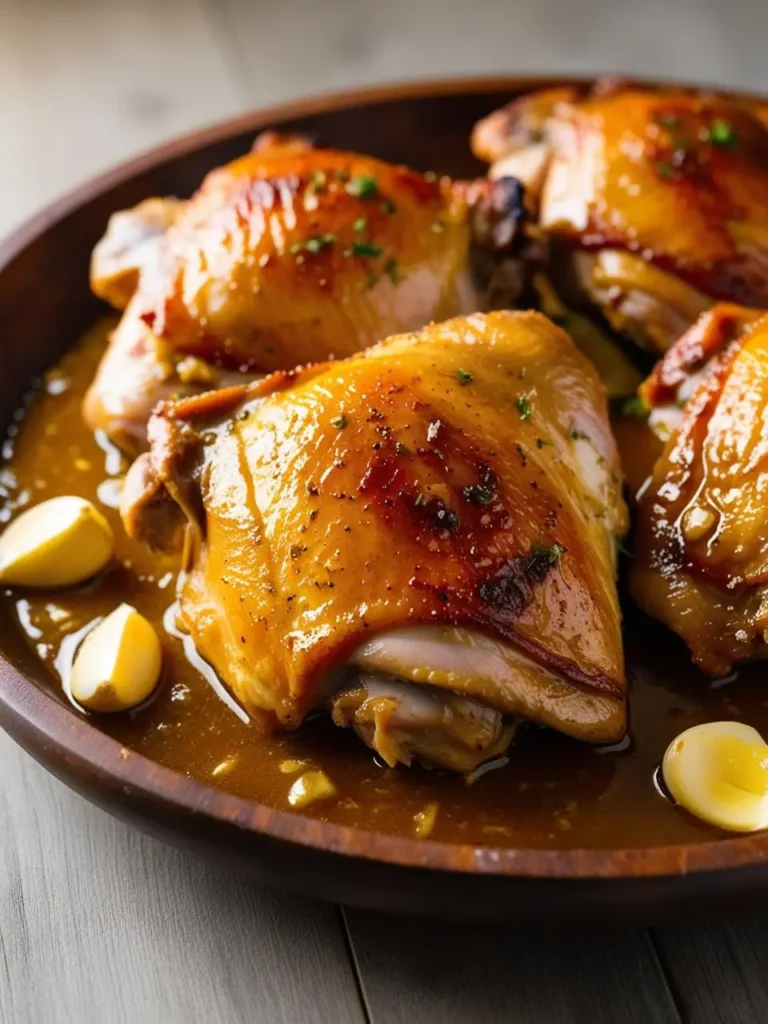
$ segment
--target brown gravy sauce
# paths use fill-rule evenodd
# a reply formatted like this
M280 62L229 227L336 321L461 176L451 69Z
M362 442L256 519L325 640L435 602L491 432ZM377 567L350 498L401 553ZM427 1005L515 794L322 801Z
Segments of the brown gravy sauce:
M592 748L538 727L523 727L506 763L484 773L471 784L450 774L418 768L384 769L349 731L336 728L320 717L308 721L294 734L264 738L215 692L216 676L205 677L193 652L172 626L176 568L173 559L158 557L124 535L115 509L118 478L126 467L118 452L86 429L80 414L80 401L93 374L112 323L99 324L46 375L9 431L0 472L0 526L21 509L57 495L75 493L97 502L114 525L118 553L114 567L79 589L43 593L6 591L1 599L11 603L19 626L50 671L52 689L67 699L62 681L84 629L124 600L134 605L155 624L164 646L164 678L154 697L145 706L126 714L89 716L95 725L121 743L162 764L218 788L287 810L287 793L299 774L292 762L324 770L337 786L338 800L315 803L303 812L326 821L412 837L438 807L430 839L509 847L572 848L626 847L708 840L722 834L673 807L656 788L655 772L667 745L682 729L702 721L737 717L768 734L768 697L757 666L712 683L692 668L682 645L668 632L645 619L624 599L628 675L631 689L630 735L614 748ZM641 424L624 424L617 433L628 465L642 468L647 441Z

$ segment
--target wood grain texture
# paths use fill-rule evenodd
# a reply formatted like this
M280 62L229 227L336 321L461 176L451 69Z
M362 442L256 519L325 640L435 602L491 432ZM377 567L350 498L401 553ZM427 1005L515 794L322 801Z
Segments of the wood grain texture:
M621 69L764 87L764 41L768 32L768 10L764 4L654 0L645 3L550 0L524 5L495 0L444 2L438 6L406 0L325 0L205 0L0 0L0 232L71 183L159 139L248 106L365 81L500 71ZM140 836L76 798L0 734L0 1022L11 1024L208 1021L346 1024L363 1020L334 909L245 886ZM644 934L531 936L501 928L480 930L402 921L355 912L348 917L372 1024L472 1022L476 1024L673 1021L678 1018ZM762 953L768 940L765 919L661 930L655 935L688 1021L738 1024L768 1020Z
M178 133L238 112L242 106L229 62L211 31L199 0L0 0L0 235L40 205L100 169Z
M653 929L654 943L670 977L680 1006L688 1020L695 1024L763 1024L768 1020L768 983L766 979L765 954L768 947L768 918L764 913L736 919Z
M511 3L507 0L442 0L438 3L409 0L354 0L328 0L321 4L311 0L205 0L213 23L237 56L236 69L251 104L271 102L277 88L284 98L357 84L441 76L605 71L717 82L725 85L761 88L765 84L764 41L768 32L768 6L749 0L643 0L578 0L538 0L534 3Z
M0 733L0 761L3 765L0 816L0 1022L40 1024L135 1024L187 1024L192 1021L262 1024L362 1024L363 1017L338 913L332 906L297 899L244 883L157 843L120 824L65 789Z
M404 922L361 911L345 912L371 1024L399 1024L404 1021L437 1024L454 1021L464 1024L652 1024L670 1024L680 1019L645 931L590 934L580 932L530 933L501 926L479 928L471 926L451 927L421 922Z

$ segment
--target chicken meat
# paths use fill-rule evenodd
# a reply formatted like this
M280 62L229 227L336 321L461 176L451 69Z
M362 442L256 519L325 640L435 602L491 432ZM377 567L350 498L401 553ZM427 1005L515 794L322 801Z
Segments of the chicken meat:
M510 255L524 210L517 181L456 182L351 153L315 148L299 138L263 135L251 153L209 174L191 201L150 200L114 216L91 261L93 290L124 312L84 403L85 419L132 455L145 447L147 419L159 399L193 393L308 362L343 357L369 347L391 333L419 328L428 322L481 308L484 300L470 260L472 243L494 254L500 266L516 266ZM514 275L506 272L507 300Z
M479 123L473 132L473 150L491 165L491 176L516 175L526 186L531 208L552 246L552 261L562 289L579 294L617 330L648 349L664 353L693 322L719 299L756 307L768 307L768 125L764 110L743 99L681 89L652 89L619 82L603 82L589 92L575 88L548 89L519 98Z
M179 617L201 653L253 717L272 729L295 729L311 709L327 709L337 725L350 727L389 764L418 760L465 772L508 747L517 719L529 719L589 742L616 741L625 730L625 683L615 575L615 540L627 528L617 453L608 425L605 392L592 366L562 330L538 313L495 312L454 319L394 338L344 361L273 374L262 381L162 405L149 421L150 450L137 460L127 478L122 511L127 531L158 549L185 545Z
M667 443L641 496L631 584L633 596L646 611L672 628L689 645L694 661L706 672L715 676L725 674L736 662L768 655L768 313L723 304L706 313L665 356L641 391L651 410L651 424Z

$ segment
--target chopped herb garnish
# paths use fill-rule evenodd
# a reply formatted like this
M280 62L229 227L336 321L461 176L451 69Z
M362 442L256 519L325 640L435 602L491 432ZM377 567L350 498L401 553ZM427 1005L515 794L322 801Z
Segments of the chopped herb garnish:
M398 269L398 261L394 258L388 259L384 269L393 285L399 284L403 279L403 278Z
M297 253L305 251L312 254L316 254L326 247L331 245L336 242L336 237L333 233L309 237L306 241L294 243L290 248L291 253Z
M521 420L527 421L533 416L533 407L527 395L521 393L516 400L516 406Z
M738 143L738 137L732 125L727 121L723 119L716 119L711 124L709 128L709 137L712 143L718 146L725 147L730 147Z
M490 488L483 484L480 483L462 487L462 493L467 500L476 505L485 506L491 503L496 496L494 491Z
M352 255L364 257L369 257L373 258L381 255L383 251L381 247L375 244L367 242L354 242L351 247L350 251Z
M676 115L668 115L658 117L658 124L671 131L674 131L680 127L682 122L680 117Z
M660 176L664 179L670 179L674 177L676 173L674 168L668 163L664 161L657 162L656 168Z
M331 420L331 425L336 428L340 430L346 428L348 424L348 420L344 414L342 414L337 417Z
M473 377L470 373L463 369L458 369L455 371L455 375L461 386L467 386L473 381Z
M575 425L570 427L569 435L572 440L589 440L589 436L583 431L578 428Z
M321 170L314 170L310 176L308 191L311 194L320 193L324 191L327 183L327 178L325 172Z
M359 218L354 222L353 229L355 233L362 233L366 231L368 226L368 222L366 218Z
M397 212L397 207L392 201L388 199L384 199L380 204L380 208L382 212L388 215L392 215Z
M641 396L635 395L624 400L621 405L621 415L626 416L647 416L650 410Z
M534 544L528 557L529 565L534 564L541 561L552 566L559 566L565 547L557 542L548 547L537 541Z
M414 500L414 505L417 507L422 505L426 502L426 498L423 493L419 492L416 496Z
M369 273L366 284L366 290L370 290L374 288L377 283L378 279L377 275L374 273Z
M537 437L536 440L536 446L539 450L547 446L551 446L552 442L541 437Z
M402 442L398 441L395 445L395 450L397 454L410 458L413 454L409 448Z
M346 169L342 169L335 172L335 177L340 181L345 182L349 181L350 176L350 172Z
M374 175L362 175L350 179L346 185L346 191L351 195L361 198L369 198L377 194L377 183Z

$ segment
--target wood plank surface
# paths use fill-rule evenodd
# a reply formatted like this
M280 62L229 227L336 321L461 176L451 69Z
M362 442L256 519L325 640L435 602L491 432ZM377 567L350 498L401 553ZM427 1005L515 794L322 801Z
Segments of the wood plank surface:
M205 0L218 31L227 38L237 59L236 69L251 106L273 101L276 90L285 97L374 82L462 75L600 71L694 79L757 89L768 87L764 54L768 28L768 5L762 0L524 0L421 0L328 0L322 3L311 0Z
M765 964L768 951L768 914L764 911L734 919L717 920L653 929L653 938L662 960L671 978L678 1002L687 1020L699 1024L765 1024L768 1020L768 971Z
M205 1024L363 1024L364 1019L338 910L330 905L299 899L248 884L146 837L85 802L44 771L0 731L0 1020L5 1024Z
M767 916L653 930L663 970L646 931L536 935L507 927L483 928L405 921L350 910L347 923L366 1003L363 1012L337 909L246 885L131 831L73 795L0 734L0 1016L1 1024L173 1024L184 1021L316 1024L391 1024L539 1024L669 1022L748 1024L768 1021ZM747 0L644 0L538 0L534 3L489 0L426 2L403 0L74 0L0 0L0 233L41 203L104 166L173 134L253 106L331 88L405 78L500 72L617 70L703 79L734 85L768 88L764 65L768 5Z
M345 911L371 1024L443 1024L454 1021L469 1024L670 1024L681 1020L646 932L561 930L538 934L504 925L480 927L400 920L362 911Z
M76 183L122 159L181 132L239 112L243 105L227 55L221 50L201 3L193 0L0 0L0 233Z

